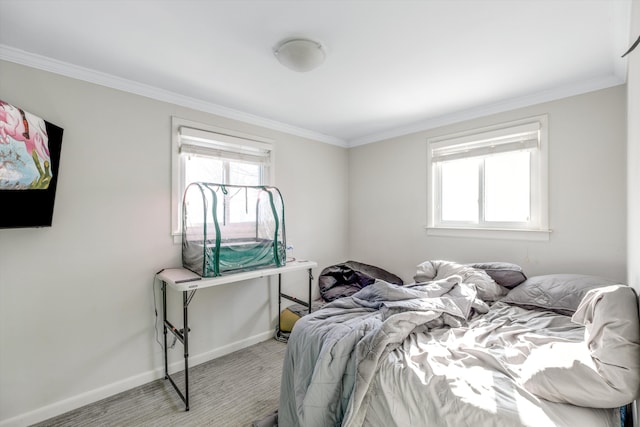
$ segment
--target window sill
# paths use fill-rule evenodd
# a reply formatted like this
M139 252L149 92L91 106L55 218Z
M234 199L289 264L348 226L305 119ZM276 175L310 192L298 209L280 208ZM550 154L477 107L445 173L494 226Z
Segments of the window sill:
M510 229L492 229L470 228L456 228L434 227L425 227L429 236L442 236L453 237L476 238L497 239L512 240L541 241L548 241L551 230L532 230Z

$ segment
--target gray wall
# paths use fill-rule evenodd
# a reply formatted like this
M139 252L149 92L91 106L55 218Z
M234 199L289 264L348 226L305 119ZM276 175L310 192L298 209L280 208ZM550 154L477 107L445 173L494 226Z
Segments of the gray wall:
M626 278L626 117L625 85L550 102L351 149L349 153L349 253L352 258L384 267L408 280L412 279L417 264L428 259L446 259L461 262L488 261L508 261L520 264L528 275L564 272L595 274L621 280ZM551 234L549 240L543 242L432 236L426 234L426 144L427 138L548 113L549 121L549 211Z
M320 266L343 261L347 254L347 149L268 130L7 62L0 62L0 97L64 128L64 133L56 203L52 228L0 230L0 424L29 424L160 377L162 353L154 338L154 305L152 287L155 272L166 267L180 266L181 247L174 244L170 234L171 151L170 124L172 115L275 140L275 178L285 200L287 236L295 245L294 256L317 261ZM271 337L277 314L277 280L262 279L198 291L190 306L192 332L190 340L192 363L199 363ZM282 276L288 293L303 295L307 282L306 271ZM172 361L181 359L181 345L171 352ZM179 304L170 305L179 324Z
M628 186L627 190L628 198L628 274L629 282L640 294L640 46L633 53L628 56L629 61L627 91L628 161ZM630 44L640 35L640 0L633 0L632 5L632 16Z
M634 52L628 56L627 109L627 156L628 180L627 185L628 207L628 257L627 264L629 284L634 287L640 296L640 48L636 48ZM629 44L633 43L640 34L640 0L632 0L632 14ZM634 420L635 426L640 425L638 413L638 401L635 402Z

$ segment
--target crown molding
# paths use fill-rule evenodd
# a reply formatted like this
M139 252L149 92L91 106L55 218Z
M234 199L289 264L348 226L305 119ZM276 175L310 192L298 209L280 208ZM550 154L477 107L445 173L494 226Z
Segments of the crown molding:
M227 118L285 133L345 148L348 146L347 142L339 138L305 129L226 107L202 100L182 95L153 86L122 78L95 70L75 65L48 57L28 52L5 45L0 43L0 59L91 83L131 93L153 99L221 116Z
M0 44L0 59L84 81L127 92L153 99L217 115L223 117L297 136L345 148L350 148L425 131L439 127L560 99L619 85L626 83L626 58L619 60L612 75L602 78L587 80L528 95L439 116L405 126L365 136L347 140L301 128L198 99L182 95L159 88L68 63L44 56L31 53L5 45Z

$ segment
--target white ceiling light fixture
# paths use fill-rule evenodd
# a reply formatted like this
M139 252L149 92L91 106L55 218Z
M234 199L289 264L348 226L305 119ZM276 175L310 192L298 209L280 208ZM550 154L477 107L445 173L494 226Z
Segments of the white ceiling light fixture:
M309 39L301 38L287 39L280 42L273 50L274 54L281 64L295 71L302 72L310 71L321 65L325 59L325 51L322 45L318 42Z

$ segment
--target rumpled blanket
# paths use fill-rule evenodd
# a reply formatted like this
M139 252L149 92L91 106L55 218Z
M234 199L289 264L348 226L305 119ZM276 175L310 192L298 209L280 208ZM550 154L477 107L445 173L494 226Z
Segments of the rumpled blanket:
M281 392L279 415L279 425L295 426L299 425L314 426L361 424L364 416L363 405L368 396L367 392L379 360L417 328L439 327L443 325L458 326L467 320L475 311L486 312L488 305L478 298L475 285L463 282L461 276L452 275L444 279L411 286L398 286L379 280L350 297L334 301L319 311L303 318L294 327L288 345L283 372Z

